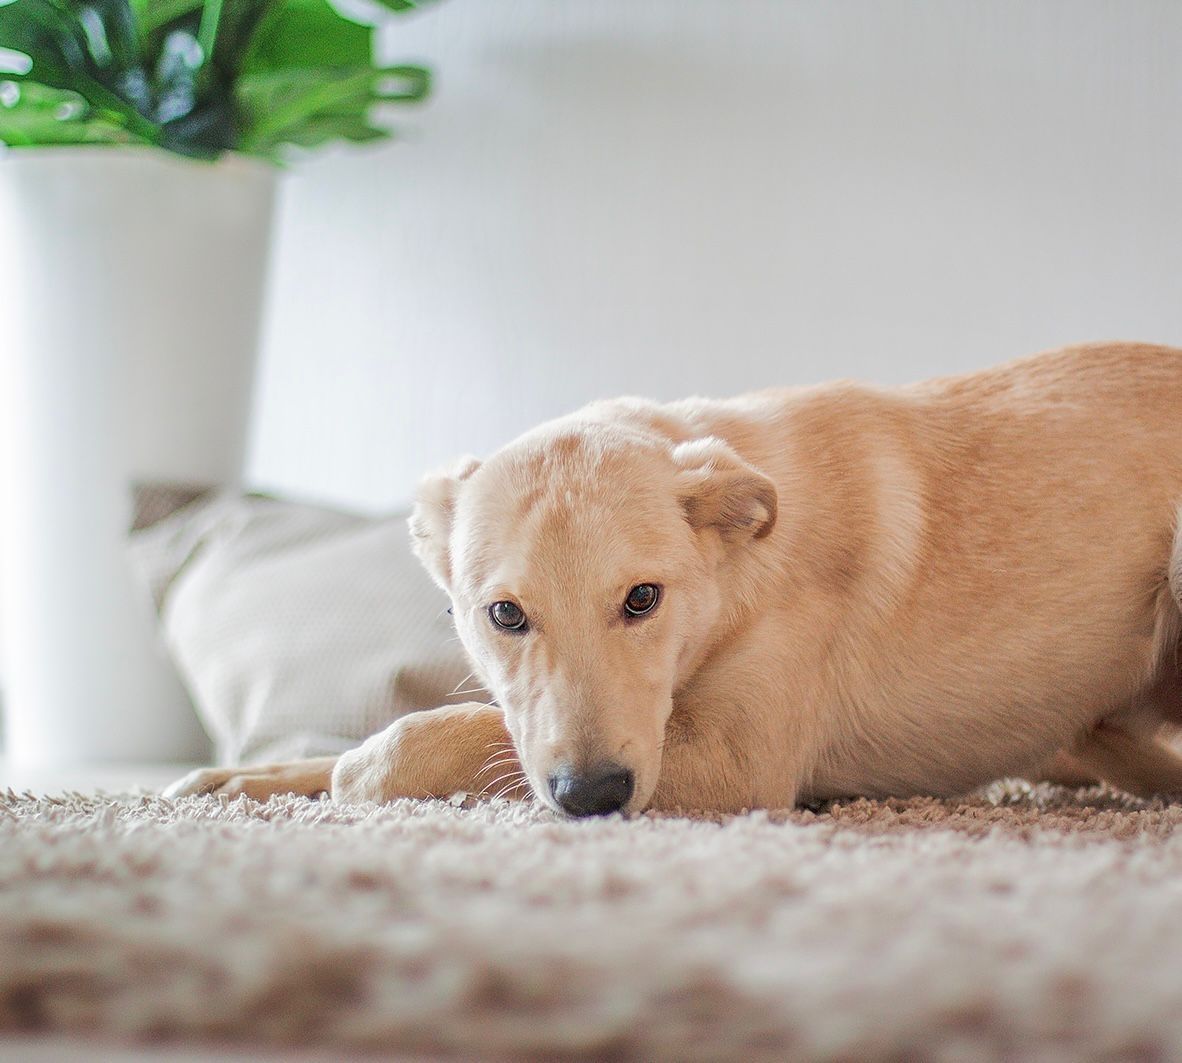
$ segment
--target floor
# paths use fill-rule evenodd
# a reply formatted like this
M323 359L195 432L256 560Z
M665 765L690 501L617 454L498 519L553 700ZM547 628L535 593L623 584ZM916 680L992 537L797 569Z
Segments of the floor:
M165 1046L123 1045L106 1040L98 1042L82 1037L0 1035L0 1060L4 1063L206 1063L329 1063L340 1058L336 1053L313 1050L260 1051L257 1047ZM157 792L198 765L186 763L119 762L60 765L15 765L0 756L0 793L8 789L42 795L53 795L71 792L125 794ZM405 1063L429 1058L405 1056Z
M11 1039L37 1031L46 1041L0 1040L0 1059L161 1059L316 1058L415 1052L451 1059L537 1059L759 1063L912 1060L928 1063L1182 1059L1182 804L1138 800L1098 788L1075 791L1013 780L963 798L836 802L829 806L732 816L697 814L568 821L536 806L510 802L402 801L379 807L278 796L265 803L220 797L103 799L78 794L38 799L0 792L0 1027ZM124 789L128 777L109 767L103 775ZM95 776L50 779L67 786Z
M0 1037L0 1059L5 1063L207 1063L329 1063L339 1063L341 1056L335 1052L292 1049L269 1051L255 1048L167 1047L126 1046L76 1037ZM429 1057L405 1057L393 1057L396 1063L427 1063Z

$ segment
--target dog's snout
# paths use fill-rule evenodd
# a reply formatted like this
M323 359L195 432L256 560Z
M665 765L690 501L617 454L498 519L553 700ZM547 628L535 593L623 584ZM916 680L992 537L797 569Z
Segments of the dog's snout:
M569 766L563 765L548 778L550 789L556 802L568 814L579 817L610 814L623 808L631 798L634 790L633 772L614 763L606 763L579 773Z

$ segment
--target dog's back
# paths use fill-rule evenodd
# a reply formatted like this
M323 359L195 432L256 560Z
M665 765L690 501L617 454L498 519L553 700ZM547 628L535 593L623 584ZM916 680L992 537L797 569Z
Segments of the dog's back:
M1174 698L1151 697L1178 645L1178 607L1168 583L1182 489L1182 351L1142 345L1091 345L1025 359L989 371L891 391L844 384L693 406L695 425L718 434L778 483L782 520L772 536L782 564L766 605L782 616L770 629L784 642L768 652L785 660L797 690L790 711L806 714L817 747L808 787L814 794L956 790L1021 766L1072 740L1100 719L1133 711L1152 719L1182 712ZM707 702L733 677L707 675Z

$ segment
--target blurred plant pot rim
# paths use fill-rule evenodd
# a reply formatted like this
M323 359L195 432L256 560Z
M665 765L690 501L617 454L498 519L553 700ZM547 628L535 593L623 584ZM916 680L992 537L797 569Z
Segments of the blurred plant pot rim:
M117 162L122 166L132 159L148 164L187 173L207 172L252 174L276 176L287 171L258 157L236 152L227 152L215 159L194 158L148 145L82 145L0 148L0 168L24 163L75 162L90 164L100 162Z

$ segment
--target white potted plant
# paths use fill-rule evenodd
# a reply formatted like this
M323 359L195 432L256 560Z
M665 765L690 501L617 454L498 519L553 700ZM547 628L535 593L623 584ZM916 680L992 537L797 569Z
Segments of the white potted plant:
M4 596L6 756L19 763L200 757L203 741L187 699L152 635L148 608L126 566L124 547L136 482L157 479L231 485L241 478L277 168L292 152L336 141L366 142L390 135L370 114L379 102L422 100L429 88L428 72L420 66L382 66L373 60L373 30L317 0L0 0L0 354L0 454L5 459L0 592ZM381 0L393 12L415 8L414 0Z

